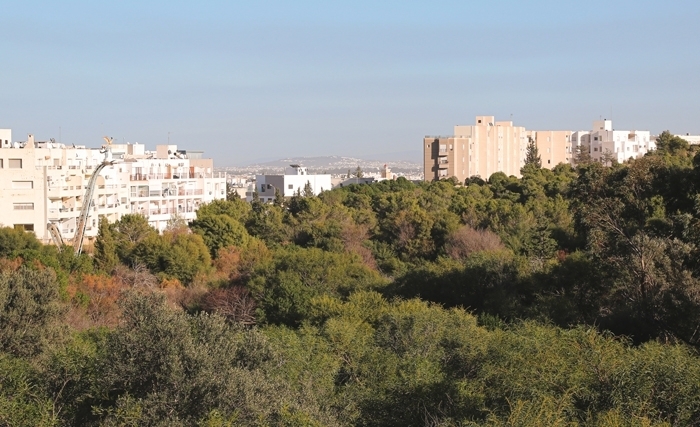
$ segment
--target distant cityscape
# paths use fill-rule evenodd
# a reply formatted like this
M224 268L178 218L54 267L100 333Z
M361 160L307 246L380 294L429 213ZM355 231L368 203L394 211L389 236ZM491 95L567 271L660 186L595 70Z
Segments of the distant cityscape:
M78 237L92 239L97 235L98 217L114 222L126 214L143 214L155 229L162 231L175 217L190 221L196 218L196 210L203 204L227 197L226 187L235 189L234 193L248 201L258 198L264 202L308 192L315 194L338 187L402 178L415 182L454 178L458 184L474 176L487 179L496 172L520 176L529 147L536 147L542 167L551 169L560 164L574 164L584 154L589 160L606 164L643 156L656 148L655 137L648 131L614 129L611 119L594 120L590 131L529 130L510 121L496 121L494 116L477 116L473 125L455 125L453 135L424 137L422 143L423 163L409 159L420 157L420 150L403 152L399 155L410 160L372 160L341 156L293 157L233 167L219 167L200 150L186 150L172 144L157 145L153 152L140 143L114 143L108 137L100 148L61 144L54 140L38 141L30 134L25 141L13 141L11 129L0 129L0 210L3 214L3 225L34 232L45 243ZM700 135L681 135L691 144L700 144ZM86 215L82 212L87 206L91 209Z

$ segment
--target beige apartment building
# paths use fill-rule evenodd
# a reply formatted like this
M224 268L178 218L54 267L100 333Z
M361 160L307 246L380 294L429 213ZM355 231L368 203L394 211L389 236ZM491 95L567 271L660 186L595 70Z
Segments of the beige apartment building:
M213 159L201 159L201 152L189 152L177 149L176 145L158 145L156 151L147 151L143 144L112 144L101 149L92 149L81 146L68 146L54 142L35 142L31 134L25 142L11 142L11 134L7 130L0 132L0 225L33 231L40 240L47 243L51 240L48 229L48 223L55 224L63 238L70 241L75 234L79 215L88 202L84 198L88 183L97 167L107 159L115 162L100 171L95 187L85 235L89 239L97 235L98 218L105 217L110 223L131 212L145 216L151 226L160 231L164 230L170 220L177 217L190 221L196 218L196 210L201 204L225 198L225 176L217 175L213 172Z
M551 169L561 163L570 164L573 157L573 151L571 141L573 131L531 131L528 136L535 141L541 160L541 167Z
M528 134L524 127L514 126L511 121L495 121L494 116L477 116L474 125L458 125L454 127L454 136L425 136L424 141L424 177L428 181L451 177L456 177L460 182L464 182L468 177L477 176L487 180L494 172L503 172L508 175L520 176L520 169L523 165L528 139Z

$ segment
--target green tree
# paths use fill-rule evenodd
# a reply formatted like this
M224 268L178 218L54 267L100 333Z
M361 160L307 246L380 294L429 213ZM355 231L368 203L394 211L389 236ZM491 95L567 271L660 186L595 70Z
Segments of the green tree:
M233 200L216 200L206 204L201 205L197 211L197 216L198 218L206 216L217 215L226 215L237 221L244 222L251 209L251 205L244 200L238 198Z
M307 182L304 187L303 192L303 197L312 197L314 196L314 192L309 180Z
M313 297L324 294L339 296L346 296L356 290L381 288L387 283L377 272L368 268L354 255L325 252L317 248L302 248L291 246L286 248L280 248L275 251L271 261L256 270L248 284L253 294L259 302L259 317L271 323L298 325L309 315L310 304Z
M656 146L658 151L663 152L667 152L672 154L680 152L689 150L690 146L688 141L678 136L673 135L667 130L665 130L657 137L656 142Z
M230 216L224 214L203 216L199 215L197 219L191 223L191 230L200 235L201 235L210 252L211 257L215 258L220 249L227 246L243 246L248 242L249 236L244 226Z
M530 166L538 169L541 168L541 159L536 143L534 139L528 136L528 143L526 151L525 164L524 168Z
M60 425L60 421L56 415L49 395L42 389L41 374L40 370L33 366L27 360L13 357L7 354L0 353L0 423L4 426L29 426L48 427Z
M208 272L211 267L211 259L208 248L199 234L189 234L164 232L162 236L156 234L152 235L138 243L133 250L133 261L145 264L151 272L180 280L184 284L190 284L198 274Z
M117 265L119 261L116 244L112 228L104 216L100 218L97 238L95 242L95 246L94 261L97 268L110 274Z
M0 273L0 350L21 357L30 357L38 355L52 343L60 339L62 334L62 324L61 320L66 308L60 301L59 287L52 269L35 270L26 267L22 267L16 271L5 271Z
M284 197L278 188L275 188L275 193L273 203L276 206L283 207L285 203L285 199Z
M0 227L0 256L5 257L9 257L17 251L28 250L37 250L41 247L41 243L37 239L34 233L26 232L23 230L10 227Z
M357 178L363 178L364 176L364 174L360 166L358 165L355 171L354 176Z
M245 221L245 227L250 235L261 239L266 242L269 246L287 241L289 239L288 228L284 222L286 211L281 207L271 204L264 203L259 200L253 200L251 204L251 209Z
M305 425L338 425L327 409L303 402L299 395L283 381L272 375L274 366L283 359L275 357L266 338L258 331L228 325L221 316L203 314L192 316L169 308L161 296L133 294L122 302L123 320L119 327L108 336L97 363L98 380L94 388L92 405L101 425L207 425L203 423L226 420L234 425L284 425L284 419L306 419Z
M115 222L113 226L115 243L117 247L117 252L121 261L127 263L131 260L131 252L137 244L148 238L158 234L156 230L148 224L148 220L144 216L137 214L127 214L122 216L119 220Z

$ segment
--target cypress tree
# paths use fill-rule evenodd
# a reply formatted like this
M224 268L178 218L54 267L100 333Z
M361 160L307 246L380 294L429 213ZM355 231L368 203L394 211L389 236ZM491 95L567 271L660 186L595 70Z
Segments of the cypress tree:
M533 166L537 168L541 168L541 158L538 151L535 141L530 137L528 137L528 144L526 154L525 162L525 166Z
M98 235L95 244L95 250L94 259L97 266L100 270L110 273L117 265L118 261L115 239L113 233L113 231L105 217L100 217L99 224Z

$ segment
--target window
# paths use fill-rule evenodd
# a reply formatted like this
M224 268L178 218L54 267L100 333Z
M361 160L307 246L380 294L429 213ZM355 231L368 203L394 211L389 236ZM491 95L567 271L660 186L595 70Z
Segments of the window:
M14 229L18 230L29 231L34 231L34 224L14 224Z
M291 189L289 190L293 189L293 184L289 184L288 187L288 189Z
M1 168L5 167L3 165L3 159L0 159L0 168Z
M32 189L33 187L33 181L12 181L12 189Z
M9 159L9 160L8 164L9 168L17 168L21 169L22 167L22 159Z
M34 203L13 203L13 209L16 210L33 210L34 208Z

